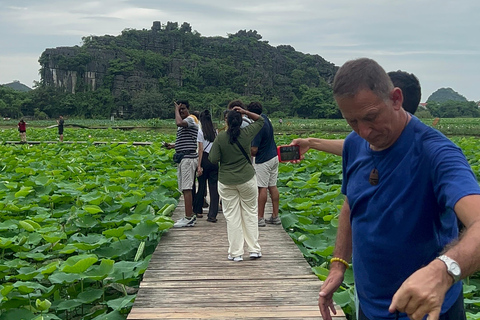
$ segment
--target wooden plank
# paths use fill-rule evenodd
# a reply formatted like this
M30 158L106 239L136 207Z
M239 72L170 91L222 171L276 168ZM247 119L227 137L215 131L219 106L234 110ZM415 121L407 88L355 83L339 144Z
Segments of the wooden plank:
M232 262L227 259L228 244L225 220L222 213L218 213L218 223L211 223L199 218L195 227L173 229L164 234L152 257L150 264L144 275L133 307L127 319L143 320L156 319L270 319L321 319L318 307L318 293L322 283L314 274L296 245L280 225L269 225L259 229L259 243L262 248L262 259L250 260L246 251L242 262ZM183 216L184 204L182 200L174 212L173 219L178 219ZM337 314L331 318L337 320L346 319L342 310L337 307ZM270 204L266 208L266 216L272 213Z

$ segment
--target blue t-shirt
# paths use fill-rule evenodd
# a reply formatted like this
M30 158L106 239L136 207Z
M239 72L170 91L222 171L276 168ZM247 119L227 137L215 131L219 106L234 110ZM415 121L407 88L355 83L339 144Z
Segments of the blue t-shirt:
M257 153L255 157L255 163L258 164L263 163L277 156L277 149L274 138L273 126L267 116L263 114L260 115L264 118L264 124L261 130L257 135L252 142L252 147L258 147Z
M480 194L480 187L462 151L441 133L425 125L417 118L413 116L397 141L388 149L376 152L370 149L369 143L353 132L345 139L343 155L343 177L342 192L348 197L351 213L350 219L352 231L353 261L356 289L362 310L369 319L393 319L394 315L389 313L388 308L395 292L410 275L436 258L447 244L458 237L457 219L453 209L458 200L467 195ZM449 309L463 290L460 282L451 287L446 296L442 308L442 314ZM379 180L378 185L372 186L369 182L370 172L375 166L378 170ZM407 319L404 313L402 319Z

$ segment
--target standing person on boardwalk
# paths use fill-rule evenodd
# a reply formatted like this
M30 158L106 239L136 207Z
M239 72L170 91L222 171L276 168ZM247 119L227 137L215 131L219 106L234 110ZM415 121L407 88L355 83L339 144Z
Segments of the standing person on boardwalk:
M223 211L227 224L227 231L229 244L228 259L235 261L243 261L244 242L246 242L251 259L261 258L261 250L258 240L257 202L258 194L255 172L248 153L253 139L263 126L264 120L261 116L237 106L227 114L228 131L220 132L214 142L208 158L214 164L219 163L219 175L218 190L222 199ZM241 129L242 115L248 115L254 122L246 127Z
M405 111L406 111L413 115L416 111L419 105L421 97L421 87L418 78L413 74L400 70L388 72L388 74L394 86L400 88L402 92L404 100L402 105ZM294 139L291 144L300 146L300 152L303 156L309 149L313 149L330 153L341 156L345 139L331 139L309 138L300 138L298 139Z
M198 154L199 154L197 171L198 187L197 195L194 200L193 210L196 215L201 214L203 210L204 198L201 196L206 193L207 180L210 197L210 203L207 221L212 222L216 222L219 205L218 182L218 165L211 163L208 158L214 140L217 134L216 130L215 130L209 110L205 110L199 115L201 127L198 131L197 141L198 145Z
M23 118L21 118L18 124L18 129L20 134L21 142L22 143L26 143L26 123Z
M282 223L278 215L279 211L279 193L276 185L277 183L279 161L278 160L276 144L274 138L274 133L272 124L266 115L262 113L263 109L262 105L258 102L251 102L247 108L249 111L259 115L264 118L264 124L261 130L256 136L252 143L251 149L251 153L255 158L255 169L259 193L258 200L258 227L265 227L266 223L278 225ZM272 202L273 211L272 215L269 219L265 220L264 216L265 208L268 196L269 191Z
M196 222L196 218L193 212L193 189L198 158L197 149L197 138L199 126L198 119L189 113L190 106L188 100L180 100L174 103L175 107L175 118L177 129L176 140L174 144L170 144L166 143L165 146L169 149L175 148L176 154L183 154L183 157L178 164L177 171L178 188L183 193L185 206L185 216L174 223L174 227L193 227Z
M359 319L422 319L427 315L429 320L446 319L465 319L461 279L480 269L480 187L462 151L438 131L427 126L402 108L403 98L402 91L393 85L385 71L374 60L364 58L346 62L337 72L333 86L334 97L344 118L354 131L346 138L343 153L343 174L342 191L346 198L340 213L334 256L331 261L329 274L320 291L318 303L323 319L331 320L330 310L335 313L332 300L333 294L341 284L351 256L359 302ZM457 216L467 229L458 240Z
M63 138L64 138L63 134L64 130L64 121L63 116L60 115L58 121L57 119L58 130L59 138L60 142L63 142Z

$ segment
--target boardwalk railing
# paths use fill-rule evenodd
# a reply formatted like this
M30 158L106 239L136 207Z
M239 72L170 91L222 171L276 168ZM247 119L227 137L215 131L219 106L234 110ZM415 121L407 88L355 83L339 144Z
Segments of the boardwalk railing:
M259 242L262 248L262 259L249 260L247 251L242 262L227 261L228 247L225 218L219 213L217 223L206 222L205 218L197 219L196 227L172 229L163 236L144 275L137 297L128 319L288 319L321 319L317 304L319 289L322 283L314 274L296 245L280 225L268 225L260 229ZM184 209L182 201L175 211L173 218L177 219L183 216ZM337 314L333 319L346 319L342 310L337 307Z

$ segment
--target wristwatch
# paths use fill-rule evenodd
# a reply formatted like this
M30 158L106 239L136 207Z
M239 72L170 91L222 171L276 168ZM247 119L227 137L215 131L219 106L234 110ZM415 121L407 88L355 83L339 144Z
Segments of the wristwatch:
M444 262L447 268L447 272L453 277L455 283L459 281L461 277L461 270L459 264L454 260L445 255L442 255L437 258L438 259Z

